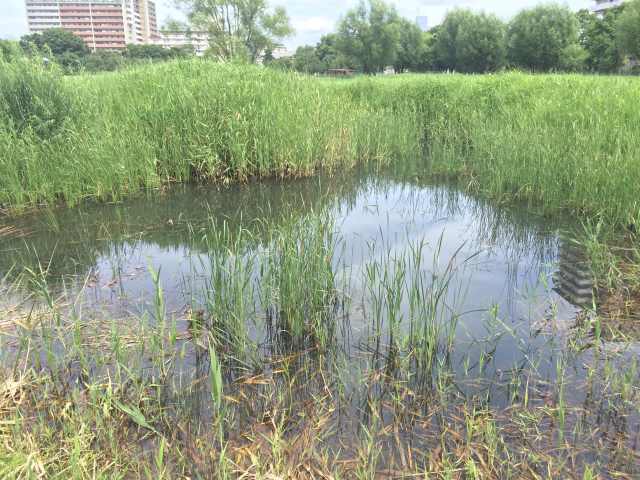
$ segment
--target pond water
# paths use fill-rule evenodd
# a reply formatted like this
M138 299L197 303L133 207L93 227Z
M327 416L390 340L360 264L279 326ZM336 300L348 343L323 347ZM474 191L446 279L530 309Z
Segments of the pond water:
M307 381L292 412L330 392L331 443L341 449L359 435L362 425L371 425L370 405L376 394L389 411L381 414L382 422L393 424L407 412L421 409L424 420L409 420L399 428L403 439L422 431L424 448L438 444L439 433L430 433L433 394L480 399L500 411L538 404L551 423L540 427L554 439L537 443L545 452L566 431L580 427L580 431L566 451L608 462L609 452L593 443L595 438L624 437L624 446L639 441L633 403L611 410L617 396L598 398L593 372L603 372L602 385L611 385L618 366L637 356L633 342L610 362L599 353L621 349L605 340L604 349L593 348L592 333L583 307L591 305L589 273L581 266L582 251L563 233L576 229L574 218L545 218L526 206L502 206L445 183L434 183L412 170L357 171L283 182L269 181L226 187L180 186L110 204L85 204L73 209L52 209L0 221L0 275L9 284L25 269L43 273L53 298L79 298L85 312L100 312L97 318L117 318L138 328L131 319L154 315L156 288L153 272L158 272L167 314L178 322L179 374L188 376L173 383L174 393L162 401L188 407L194 423L211 417L206 383L197 380L208 375L208 362L193 327L193 313L211 308L214 270L227 268L234 258L251 258L249 299L255 304L246 310L248 336L260 359L251 366L245 358L238 372L226 376L226 391L251 403L253 398L268 413L275 391L293 388L277 375L283 358L305 357L299 367ZM330 317L340 320L334 342L339 346L329 368L323 359L272 346L279 340L269 333L274 310L261 291L262 259L269 251L273 231L282 228L285 219L302 219L312 213L332 227L334 251L327 261L335 276L336 299ZM425 318L432 314L439 325L435 363L428 364L417 352L428 352L411 320L417 311ZM220 240L212 250L212 232L231 232L229 243L240 229L249 240L241 254ZM258 406L238 406L238 431L262 420ZM557 428L555 410L545 410L551 401L574 405L574 415ZM422 395L415 380L423 375L438 385ZM514 431L524 427L506 413L500 421ZM140 372L152 364L144 347ZM227 281L232 285L239 271L228 269ZM586 339L575 340L575 330L586 331ZM314 280L301 269L299 282ZM177 393L189 384L187 401ZM444 382L445 363L453 374ZM524 437L518 432L512 440L517 445ZM538 429L539 417L528 417ZM445 401L440 416L451 407Z
M254 236L259 246L285 214L295 217L312 212L327 212L334 224L337 241L334 269L348 280L350 342L357 345L368 330L366 287L361 276L371 262L388 263L408 256L420 244L427 268L442 269L454 258L457 272L449 290L451 306L460 317L456 336L462 341L483 338L487 333L487 321L496 317L513 328L529 348L539 348L545 340L530 333L550 327L569 329L580 309L570 296L558 294L553 282L562 267L559 254L571 246L558 233L576 226L570 221L548 220L526 207L502 207L465 193L451 185L431 183L412 172L359 172L284 182L270 181L230 187L179 187L113 204L90 204L71 209L53 209L4 221L4 229L13 233L4 237L0 249L0 276L26 268L46 271L49 287L57 294L73 295L80 291L89 305L122 315L143 313L153 301L155 289L150 270L159 271L167 309L177 315L193 305L210 276L211 263L204 238L213 226L225 224L231 231L241 226ZM510 366L524 353L516 340L501 344L493 356L498 369Z

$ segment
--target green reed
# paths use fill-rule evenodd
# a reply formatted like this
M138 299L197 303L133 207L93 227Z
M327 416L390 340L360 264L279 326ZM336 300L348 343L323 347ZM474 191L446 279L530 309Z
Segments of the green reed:
M354 98L375 108L392 108L410 118L412 105L421 128L427 156L424 167L433 173L462 178L468 186L488 195L511 201L516 200L533 201L551 211L566 208L578 213L598 214L608 223L626 224L637 220L640 206L635 186L640 178L640 168L635 160L638 155L638 129L640 118L632 99L640 93L640 83L631 78L567 75L530 75L509 73L497 75L475 76L453 75L404 76L391 79L356 80L348 86Z
M233 231L225 221L220 227L212 226L205 235L204 241L210 253L208 257L209 264L204 267L208 275L203 297L206 316L196 308L192 314L193 330L203 327L199 323L203 321L219 343L230 347L232 353L239 360L248 354L247 327L256 314L256 307L254 299L252 277L254 269L255 257L247 247L251 235L241 227Z
M632 434L638 407L638 365L616 352L587 357L581 345L590 340L586 329L569 332L574 349L559 358L545 358L547 350L522 352L521 362L509 372L497 372L493 355L498 341L519 342L517 329L500 321L495 308L487 320L487 337L474 352L475 368L456 368L471 351L456 339L460 288L468 260L460 249L452 258L442 259L442 246L416 241L402 251L384 241L364 268L350 272L367 297L366 323L370 324L367 346L354 355L340 349L335 311L338 244L330 220L312 213L306 218L280 222L261 243L241 229L212 226L205 239L211 256L225 258L205 265L207 274L200 312L195 301L189 313L170 312L165 303L161 273L149 269L156 293L139 317L114 318L107 312L83 312L81 299L52 293L45 276L30 273L35 308L11 328L2 325L2 354L16 367L0 370L0 473L7 478L66 478L74 471L77 478L185 478L319 478L375 478L395 471L399 476L445 478L579 478L582 472L638 474L628 446L633 438L615 445L596 443L621 429L617 438ZM571 396L584 385L573 377L585 364L590 370L584 404ZM504 388L506 408L490 398ZM252 363L240 361L243 348L258 358ZM275 335L268 329L269 310L280 315L272 318ZM546 374L539 362L551 365Z
M387 119L370 115L366 107L349 102L345 95L335 95L332 87L304 77L279 73L264 69L192 61L134 69L114 75L62 78L53 70L31 75L42 84L49 84L60 97L73 100L74 112L68 116L66 107L51 105L42 114L35 108L52 94L43 88L37 89L24 101L35 110L34 116L53 130L45 139L33 128L24 128L16 121L3 121L0 127L0 172L4 182L0 202L7 208L63 201L73 204L87 197L107 199L172 182L245 180L251 177L309 175L319 168L349 167L355 164L359 154L355 137L357 128L368 131L369 127L384 131L378 124ZM379 158L386 157L386 145L361 147L361 154ZM1 64L10 80L25 75L13 64ZM19 118L21 111L0 112L8 119ZM11 83L6 91L13 98L21 89ZM44 113L63 113L50 119Z
M336 310L338 301L336 275L334 269L335 239L333 221L326 215L310 215L298 221L289 220L283 227L273 232L268 247L266 264L261 269L262 298L265 312L276 331L285 332L295 342L299 344L307 338L311 338L314 344L323 349L327 348L333 343L336 326Z
M388 247L384 252L377 252L379 257L365 265L363 272L366 311L370 336L375 345L374 361L384 357L388 373L409 378L412 386L424 390L430 390L440 381L444 381L449 368L458 326L460 302L464 299L464 290L460 280L460 274L475 255L464 258L461 253L463 245L442 265L442 236L436 245L428 245L423 241L409 241L406 251L394 252ZM432 258L425 254L432 249ZM438 377L443 372L445 377Z
M11 101L3 102L0 127L0 202L8 209L62 201L72 204L88 197L107 199L172 182L246 180L253 177L310 175L319 168L342 170L361 162L385 163L421 159L426 173L462 179L467 187L506 201L532 201L550 212L564 209L601 218L608 224L626 225L639 220L640 204L637 199L640 115L634 105L640 86L635 78L567 75L528 75L515 73L481 76L445 75L405 75L394 78L363 78L341 82L261 69L193 60L139 67L117 73L62 78L59 72L23 62L0 63L0 90Z

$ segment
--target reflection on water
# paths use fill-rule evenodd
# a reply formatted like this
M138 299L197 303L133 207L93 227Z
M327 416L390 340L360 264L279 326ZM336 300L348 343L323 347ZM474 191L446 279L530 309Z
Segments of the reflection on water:
M367 328L365 287L359 279L370 262L410 255L417 244L423 245L427 256L438 250L438 262L446 264L452 256L471 259L456 273L456 288L452 289L461 317L458 338L483 338L491 314L514 326L527 340L528 348L540 348L543 340L528 336L533 326L552 313L560 321L571 321L580 302L562 293L556 295L552 275L557 257L569 247L555 233L569 224L552 224L524 208L499 208L484 200L470 196L451 186L423 181L418 176L390 172L360 173L287 182L267 182L226 188L204 187L182 187L112 205L86 205L76 209L59 209L7 221L5 227L29 235L4 237L0 254L0 276L16 265L37 270L38 262L46 266L51 287L68 291L84 287L87 301L117 312L141 312L153 297L154 287L148 267L160 272L169 312L184 312L201 292L211 274L211 256L206 239L212 223L220 225L225 221L231 232L242 226L258 251L268 241L270 229L282 221L283 214L301 215L310 211L328 211L335 220L339 242L334 269L348 273L348 292L353 301L349 314L355 343ZM523 354L519 347L505 343L495 354L496 363L508 366ZM561 259L560 270L566 272L556 286L557 292L565 292L565 279L575 280L577 274Z
M226 221L232 231L241 225L251 233L257 246L268 237L269 228L281 220L283 212L296 214L327 209L333 213L344 250L341 262L354 269L384 250L404 251L415 240L423 241L432 247L442 239L442 258L446 259L462 246L466 254L480 252L469 272L469 307L486 308L497 302L506 316L517 318L530 314L531 300L540 294L550 301L563 303L559 296L548 296L550 277L560 244L560 269L567 272L567 243L558 241L556 231L563 224L551 224L523 208L497 208L489 202L469 196L448 185L435 185L397 175L376 173L322 177L285 183L269 182L226 188L204 187L179 187L161 194L138 198L114 205L88 205L75 209L61 209L5 221L4 228L27 234L3 237L0 253L0 276L16 266L37 270L39 263L47 268L50 281L68 285L75 278L84 281L87 277L90 294L97 300L112 301L125 298L140 298L152 291L153 286L146 267L161 268L164 287L175 307L179 307L181 291L186 279L192 278L201 265L208 264L205 237L212 221L219 225ZM585 285L573 270L570 277L581 288Z
M558 245L560 245L557 265L557 270L554 274L555 291L572 304L586 308L590 308L594 306L594 279L587 259L584 253L575 242L570 239L562 238Z
M382 430L394 429L393 441L411 443L416 451L435 451L442 446L443 427L462 426L454 438L467 438L465 417L455 410L464 404L472 407L490 405L507 432L527 417L532 423L540 451L556 451L556 423L561 421L554 404L571 404L574 408L557 431L572 432L573 443L564 446L579 461L599 457L608 462L610 448L593 446L603 438L625 438L621 445L634 444L638 422L630 403L610 409L618 394L602 395L603 386L638 353L633 347L611 360L604 353L618 345L594 343L590 320L579 307L592 305L590 280L579 248L556 232L573 228L570 221L544 219L528 208L503 208L446 184L432 184L413 172L357 172L352 174L282 183L271 182L226 188L182 187L113 205L86 205L76 209L43 212L1 223L0 276L12 275L12 268L46 269L52 293L77 293L95 316L75 330L62 327L59 339L48 347L62 356L72 383L82 374L79 361L66 361L66 336L81 331L89 339L91 355L83 356L86 371L99 371L101 350L105 352L104 368L112 367L108 349L129 339L133 346L126 360L127 368L162 388L162 410L179 404L196 427L212 423L211 392L206 378L210 370L209 334L214 335L224 364L225 388L231 398L242 399L235 408L231 432L250 432L276 411L297 412L309 405L309 419L321 414L331 427L324 441L339 446L356 445L363 430L381 421ZM308 258L298 247L309 239L297 229L287 230L286 218L301 220L311 211L327 214L310 219L321 227L321 248L307 248ZM290 318L316 314L321 327L296 337L285 323ZM506 442L527 456L531 440L518 429ZM164 335L172 338L171 373L160 381L153 376L167 364ZM296 272L289 294L271 291L283 286L281 261L288 261L288 272ZM160 273L164 303L154 303L153 271ZM335 254L323 250L327 226L335 228ZM279 249L277 231L293 232L290 250ZM165 333L136 343L136 335L154 330ZM308 309L307 292L327 294ZM327 350L318 348L320 333L329 337ZM392 458L395 443L377 445ZM298 275L304 283L318 281L319 288L295 285ZM635 365L624 378L637 385ZM331 279L323 283L321 274L329 272ZM233 243L242 235L242 249ZM285 400L274 393L289 392ZM18 335L7 338L15 346ZM522 407L523 415L510 415Z

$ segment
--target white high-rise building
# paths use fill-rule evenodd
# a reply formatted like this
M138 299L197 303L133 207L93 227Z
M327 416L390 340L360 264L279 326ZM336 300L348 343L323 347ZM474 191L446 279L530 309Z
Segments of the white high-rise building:
M595 14L602 15L608 10L619 7L623 4L623 0L595 0L595 2L592 6L591 9Z
M191 31L178 30L174 31L161 31L156 43L166 48L170 48L189 47L193 49L194 53L198 56L204 55L209 46L209 34L204 31Z
M154 43L158 38L158 34L155 4L150 0L25 0L29 29L31 33L38 33L53 28L65 28L82 38L91 50L120 50L125 48L127 44L139 44Z

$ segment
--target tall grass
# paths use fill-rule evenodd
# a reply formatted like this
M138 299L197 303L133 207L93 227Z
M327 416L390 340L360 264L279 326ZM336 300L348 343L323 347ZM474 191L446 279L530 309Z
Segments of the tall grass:
M117 198L126 193L171 182L244 180L256 176L307 176L319 168L349 167L362 157L384 159L395 140L387 133L387 140L357 141L355 137L388 132L388 118L335 93L333 86L307 78L254 68L191 61L139 68L116 74L59 79L56 72L42 71L43 81L53 79L51 86L60 96L74 99L76 110L70 123L55 120L59 134L44 139L29 131L20 131L12 122L4 122L0 128L0 176L3 180L0 201L8 209L61 199L72 204L86 197L105 199ZM21 76L20 66L5 63L0 65L5 79ZM31 100L35 105L51 94L42 89L33 94ZM12 96L16 88L4 81L0 86ZM25 162L29 168L15 168Z
M73 100L70 94L64 90L61 79L55 65L48 68L23 59L11 64L1 64L0 75L0 114L6 129L18 137L26 136L32 138L46 140L54 136L62 130L73 115Z
M534 201L551 210L567 208L576 213L598 214L608 223L637 222L639 213L638 188L640 177L640 115L633 100L640 94L640 81L628 78L572 75L530 75L511 73L499 75L475 76L449 75L409 76L388 80L357 80L349 86L353 96L370 105L407 111L407 105L417 106L428 158L427 167L432 173L465 178L466 184L482 192L502 199Z
M267 264L263 270L262 295L272 328L279 332L285 332L297 346L304 344L303 340L307 337L314 339L311 343L325 350L335 337L335 313L337 300L335 272L332 267L334 256L335 241L332 220L322 217L312 216L303 219L297 223L288 223L271 238L271 250Z
M0 205L13 209L44 202L65 201L72 204L86 197L108 199L170 182L246 180L251 177L310 175L319 168L344 169L366 160L381 163L421 158L426 172L464 179L467 186L503 200L535 201L551 212L561 209L598 216L618 225L639 221L640 205L637 198L640 175L640 113L636 107L640 84L633 78L556 75L535 76L513 73L486 76L422 75L337 81L276 72L267 69L210 63L194 60L142 67L110 74L61 78L58 72L20 62L0 63L0 94L5 98L0 129Z

